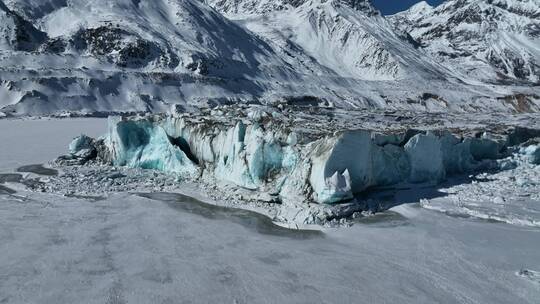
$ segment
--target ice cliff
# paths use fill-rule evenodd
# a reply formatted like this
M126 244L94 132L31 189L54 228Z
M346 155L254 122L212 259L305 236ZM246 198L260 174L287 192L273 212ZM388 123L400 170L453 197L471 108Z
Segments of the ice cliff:
M100 158L115 165L159 170L177 174L180 178L201 180L216 185L225 184L247 189L262 196L270 196L285 205L296 205L304 203L336 204L348 201L368 190L400 184L419 183L437 183L452 175L484 169L500 169L502 162L498 160L508 155L508 146L518 144L540 135L538 131L520 128L492 133L475 130L439 128L425 130L403 127L397 129L387 125L381 131L360 126L335 123L319 124L319 119L328 119L328 115L305 116L312 120L313 124L296 114L276 108L247 108L232 106L206 111L209 113L122 118L113 116L109 120L109 131L101 142ZM522 154L533 161L538 161L538 147L531 145L522 149ZM400 122L405 126L411 124Z

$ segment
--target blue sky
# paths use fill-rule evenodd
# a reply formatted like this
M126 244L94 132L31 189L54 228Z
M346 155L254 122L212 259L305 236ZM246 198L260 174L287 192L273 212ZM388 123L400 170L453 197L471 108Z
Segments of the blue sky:
M418 2L421 0L372 0L373 4L386 15L395 13L406 9ZM435 6L443 2L443 0L427 0L428 3Z

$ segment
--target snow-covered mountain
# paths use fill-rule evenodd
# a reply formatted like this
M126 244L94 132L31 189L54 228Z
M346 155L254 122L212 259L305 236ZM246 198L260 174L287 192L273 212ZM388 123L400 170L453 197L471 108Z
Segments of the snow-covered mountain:
M43 43L46 38L46 34L38 30L29 22L24 19L19 15L8 8L4 3L0 2L0 48L3 50L18 50L29 51L33 50L41 43Z
M484 110L519 111L539 109L540 99L531 83L537 70L533 67L521 83L486 85L489 79L468 71L467 63L441 60L428 44L417 35L419 29L406 22L422 14L418 12L392 18L393 23L379 13L368 0L198 0L0 0L0 116L71 113L88 114L119 112L166 112L174 103L187 110L227 103L265 103L284 102L355 109L374 108L441 111L456 110L463 111ZM527 106L516 107L516 98ZM535 62L535 54L525 63Z
M105 59L119 67L147 70L158 70L193 71L203 75L230 75L252 72L263 62L275 63L279 68L284 66L278 57L264 43L221 15L196 1L139 1L125 0L113 1L97 0L51 1L55 10L45 4L44 9L51 11L45 13L32 10L39 6L36 1L20 0L11 0L15 9L27 14L31 21L36 24L52 38L41 48L56 55L65 55L70 54Z
M269 74L296 74L265 42L198 1L182 0L137 1L125 0L114 1L96 0L50 1L12 0L7 2L18 15L7 9L7 16L17 21L15 25L33 24L48 35L38 47L38 52L19 52L18 44L32 42L26 34L12 44L13 48L3 48L2 57L3 103L9 107L3 110L17 114L65 110L70 111L135 111L162 110L168 107L166 100L181 102L187 99L208 98L220 98L230 95L225 92L236 90L235 86L242 87L245 92L261 92L253 82L244 85L240 79L234 84L223 84L223 78L231 79L244 78L260 75L261 81ZM13 32L30 31L19 25Z
M439 59L444 61L446 65L457 67L465 78L491 83L512 82L526 82L539 84L540 78L540 2L536 0L449 0L435 8L430 7L426 2L421 2L408 10L390 18L397 28L407 32L420 43L421 47Z
M264 37L271 37L271 41L278 44L289 52L300 51L314 59L320 64L342 76L367 80L393 80L418 77L437 78L442 77L443 67L439 66L416 50L413 44L403 36L396 34L389 22L366 0L315 0L305 2L301 5L284 10L280 9L274 12L264 14L262 17L246 17L246 12L232 16L228 11L230 17L240 21L250 30ZM257 10L253 10L250 15L256 14ZM221 9L222 5L215 8Z

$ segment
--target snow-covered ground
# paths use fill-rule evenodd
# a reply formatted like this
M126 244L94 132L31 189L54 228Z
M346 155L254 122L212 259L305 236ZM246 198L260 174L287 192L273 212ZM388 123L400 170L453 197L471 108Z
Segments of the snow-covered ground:
M220 208L178 195L164 194L152 197L129 194L115 194L103 200L70 198L49 194L20 191L11 195L0 193L0 303L537 303L540 299L540 232L537 228L452 216L422 208L414 202L368 218L362 218L352 227L309 232L289 230L273 225L267 218L247 211ZM10 172L20 165L44 162L65 152L67 143L81 131L95 135L102 133L105 125L102 120L77 120L0 121L0 172Z

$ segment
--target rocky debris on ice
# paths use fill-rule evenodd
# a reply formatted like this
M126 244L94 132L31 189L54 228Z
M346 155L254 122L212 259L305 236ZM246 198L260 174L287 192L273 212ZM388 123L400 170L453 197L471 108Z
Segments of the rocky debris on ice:
M221 189L222 196L242 201L259 201L277 203L275 219L288 223L322 223L365 210L367 205L354 198L368 191L382 187L394 187L400 184L428 183L435 185L453 175L488 170L501 170L505 161L517 162L512 144L519 145L538 136L539 130L523 128L519 125L536 126L522 117L505 125L478 116L465 117L452 122L452 128L442 126L443 119L439 117L400 116L398 120L390 113L351 113L330 109L318 109L306 114L304 108L281 106L276 107L244 106L226 106L205 110L198 114L152 115L123 118L109 117L108 134L96 141L83 136L76 138L70 147L70 155L60 157L58 163L69 165L80 151L97 151L90 163L101 163L121 167L149 169L165 172L184 180L203 184L210 188ZM529 148L523 147L527 152L520 157L529 157Z
M517 275L530 280L536 283L539 283L540 285L540 272L527 269L521 269L517 274Z
M437 190L444 195L434 198L422 200L421 206L426 209L443 212L450 215L475 218L506 223L523 226L540 227L540 167L533 156L538 149L536 145L525 145L521 147L510 147L511 155L497 161L500 170L489 171L472 175L469 181L456 184L443 185Z
M120 192L144 192L165 191L174 185L177 185L179 181L177 177L159 171L105 166L95 163L88 163L84 166L78 165L62 165L62 173L58 176L49 177L47 180L40 179L38 183L34 183L28 187L32 190L40 192L51 192L67 196L94 197L106 196L111 193ZM65 163L61 162L54 165L58 166Z

